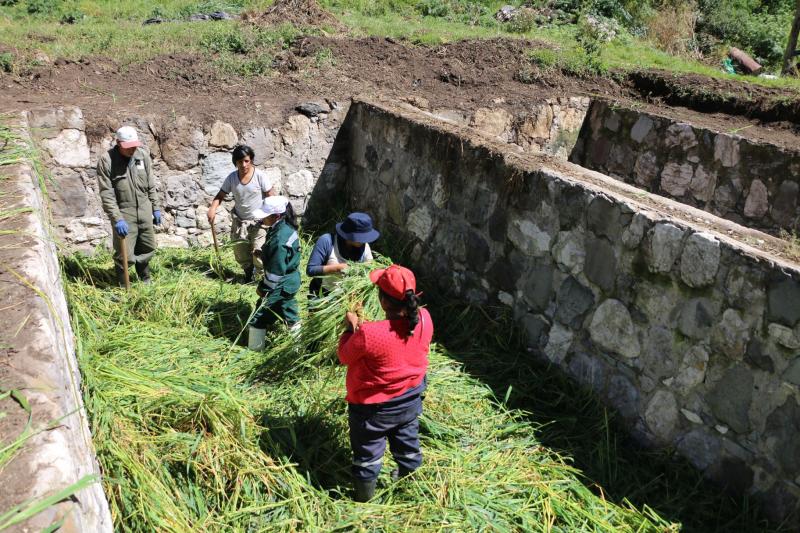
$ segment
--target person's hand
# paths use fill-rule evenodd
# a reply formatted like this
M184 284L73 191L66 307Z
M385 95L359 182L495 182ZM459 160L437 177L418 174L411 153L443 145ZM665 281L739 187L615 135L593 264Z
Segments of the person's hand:
M333 272L336 273L343 273L348 267L347 263L338 263L340 264L332 265L334 267Z
M116 222L115 226L115 230L120 237L124 237L128 234L129 230L128 223L123 219L121 219Z
M212 208L210 208L207 213L207 217L210 224L213 223L216 214L216 210Z
M358 330L362 324L363 320L359 318L357 314L352 311L348 311L345 315L344 322L344 326L346 331L354 332Z
M160 225L161 223L161 212L160 210L157 210L153 211L153 220L155 225Z

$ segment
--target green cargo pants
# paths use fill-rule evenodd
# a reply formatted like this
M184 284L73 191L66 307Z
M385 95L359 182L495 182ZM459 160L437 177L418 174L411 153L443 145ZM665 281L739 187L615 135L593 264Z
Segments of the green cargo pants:
M140 213L138 217L135 210L131 212L126 209L121 212L128 225L128 235L124 238L126 243L128 264L145 265L149 262L156 250L156 241L154 227L152 219L152 213ZM118 268L122 268L123 262L121 245L122 240L117 234L112 224L114 256L115 263ZM137 224L137 217L141 222Z
M259 298L256 305L257 309L250 323L250 326L261 329L265 329L278 321L283 321L286 325L291 326L298 322L300 318L299 313L299 306L296 299L296 293L291 294L283 291L276 291L280 294L271 293L264 298Z

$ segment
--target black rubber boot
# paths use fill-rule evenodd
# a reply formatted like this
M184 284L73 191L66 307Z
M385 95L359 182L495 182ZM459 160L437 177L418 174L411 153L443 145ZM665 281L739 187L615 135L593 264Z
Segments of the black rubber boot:
M147 263L136 263L135 265L136 271L138 275L140 281L147 284L151 283L151 279L150 275L149 264Z
M355 493L354 500L358 502L366 502L372 499L376 488L377 480L372 480L368 481L362 480L355 480L354 483Z
M414 470L407 470L404 468L396 468L390 472L390 476L393 481L397 481L411 474Z
M252 283L254 279L254 270L255 269L252 268L248 269L244 269L244 279L243 283L246 284Z

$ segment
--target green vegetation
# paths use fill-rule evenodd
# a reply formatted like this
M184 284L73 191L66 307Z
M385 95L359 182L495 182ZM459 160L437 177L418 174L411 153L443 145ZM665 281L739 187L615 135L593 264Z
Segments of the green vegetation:
M753 84L800 90L800 81L793 79L767 79L723 74L719 64L728 45L735 45L749 52L771 69L776 71L790 25L792 0L699 0L695 3L672 0L535 0L512 21L500 24L493 16L507 2L491 0L319 0L321 5L334 13L354 35L392 36L422 45L437 44L468 38L530 38L542 41L544 46L556 47L567 65L566 72L605 73L654 67L679 73L696 73ZM190 14L224 10L232 14L263 11L271 0L229 0L153 2L149 0L121 3L86 1L3 0L0 5L0 45L10 48L14 55L0 59L0 69L17 71L32 64L37 50L45 53L52 59L62 57L75 60L92 55L110 56L124 65L144 61L158 55L187 53L204 56L223 73L248 76L271 74L274 55L286 46L292 36L317 29L284 27L266 29L231 21L197 23L186 21ZM611 40L592 35L598 23L615 31ZM149 16L165 19L163 24L141 25ZM315 66L331 66L330 60L316 61ZM589 14L594 22L587 26Z
M358 505L351 500L343 366L337 365L334 351L344 309L366 298L365 316L379 316L375 292L357 265L313 315L305 314L299 334L280 329L271 334L265 354L245 350L243 332L255 299L253 288L221 281L239 270L226 250L220 263L209 249L161 250L153 262L153 285L135 285L129 293L114 289L110 256L65 258L68 296L77 337L87 407L117 530L124 531L379 530L383 531L484 530L488 524L500 531L677 531L679 526L659 516L662 507L703 530L758 530L755 514L742 515L736 502L727 502L703 486L696 472L666 455L632 451L617 440L609 413L589 395L552 371L534 366L509 321L489 318L482 310L432 303L437 329L421 426L425 463L414 475L393 484L388 476L392 463L388 454L375 502ZM572 466L573 457L581 462L612 486L600 488Z

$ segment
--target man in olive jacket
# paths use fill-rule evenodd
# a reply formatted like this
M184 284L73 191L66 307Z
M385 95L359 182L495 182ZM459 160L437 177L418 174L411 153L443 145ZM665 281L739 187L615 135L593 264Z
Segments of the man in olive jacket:
M148 151L139 140L136 130L129 126L125 126L116 131L116 145L101 156L97 164L97 175L102 206L112 224L115 267L118 283L123 286L127 264L123 266L122 247L123 237L126 244L128 264L134 264L140 280L144 282L150 282L149 262L155 252L156 246L155 234L153 225L161 225L161 208L156 193L156 188L152 170L152 162Z

